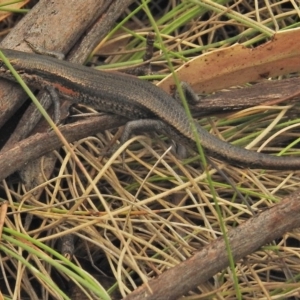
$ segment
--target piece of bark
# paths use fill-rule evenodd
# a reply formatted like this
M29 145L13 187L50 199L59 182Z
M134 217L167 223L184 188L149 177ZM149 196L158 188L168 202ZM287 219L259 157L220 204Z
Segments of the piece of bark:
M104 0L100 1L95 0L77 1L73 1L71 5L69 1L56 1L40 0L29 12L14 28L1 43L1 47L31 52L24 39L29 39L34 45L61 52L65 54L84 33L88 26L91 26L96 19L102 12L102 7L105 7L104 3L109 2ZM1 80L0 83L0 128L10 118L26 98L22 89L16 84L8 83Z
M283 102L292 100L300 96L300 78L289 78L289 79L269 81L262 82L249 87L238 89L217 92L202 99L193 107L193 111L207 114L215 112L223 112L235 110L239 110L259 105L275 105Z
M220 237L204 247L187 260L170 269L154 279L149 281L147 285L142 285L125 298L123 300L140 300L138 299L151 300L161 299L170 300L177 299L195 288L200 284L208 280L217 273L229 266L227 251L223 237ZM300 227L300 189L296 191L284 199L278 204L251 218L234 229L228 232L228 237L232 254L234 258L235 262L252 253L264 245L280 237L285 233L295 228ZM152 290L150 292L147 286Z

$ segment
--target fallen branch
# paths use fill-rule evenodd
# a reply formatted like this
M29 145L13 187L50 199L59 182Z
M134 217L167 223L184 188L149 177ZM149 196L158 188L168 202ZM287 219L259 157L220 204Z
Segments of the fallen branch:
M219 237L218 239L206 246L187 260L170 269L146 284L151 288L151 293L145 284L138 288L123 300L136 300L140 299L147 300L163 299L167 300L176 299L186 294L200 284L208 280L217 273L229 266L229 262L223 237ZM252 253L264 245L280 237L285 233L295 228L300 227L300 190L297 190L287 197L278 204L250 219L233 230L229 231L228 236L232 253L235 260L237 262L244 257Z
M17 143L12 147L0 153L0 164L1 168L0 179L1 181L14 172L21 169L26 163L60 147L62 143L53 131L51 132L39 133ZM92 117L82 121L60 127L61 132L69 142L72 142L97 133L101 131L117 127L125 124L128 119L118 116L107 116Z

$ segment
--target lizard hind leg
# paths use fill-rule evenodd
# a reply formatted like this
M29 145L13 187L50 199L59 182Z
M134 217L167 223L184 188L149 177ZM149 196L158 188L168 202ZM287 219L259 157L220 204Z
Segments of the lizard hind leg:
M124 144L130 137L133 134L157 131L158 132L163 132L172 139L172 151L181 158L186 158L187 154L186 144L174 130L168 125L162 121L154 119L142 119L138 120L130 121L125 125L120 141L120 145Z

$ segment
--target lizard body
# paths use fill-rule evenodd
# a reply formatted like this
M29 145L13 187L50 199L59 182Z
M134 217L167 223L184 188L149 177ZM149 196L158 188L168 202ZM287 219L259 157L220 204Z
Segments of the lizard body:
M149 82L127 75L96 70L91 68L46 56L5 49L1 49L12 65L28 85L35 88L54 87L60 95L69 99L76 103L82 103L102 111L124 116L131 120L142 119L156 119L166 124L167 132L172 132L186 143L195 145L195 140L191 125L183 107L168 94ZM222 160L234 165L255 168L296 170L300 168L300 157L279 157L248 150L232 145L213 136L198 124L194 123L202 146L208 155ZM16 81L2 61L0 61L0 77Z

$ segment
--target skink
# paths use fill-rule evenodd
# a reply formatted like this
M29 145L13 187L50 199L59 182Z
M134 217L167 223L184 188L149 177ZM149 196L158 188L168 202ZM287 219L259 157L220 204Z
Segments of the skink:
M168 94L151 83L124 74L101 71L46 56L5 49L0 49L5 55L23 79L29 86L40 89L51 87L55 88L60 96L70 99L75 103L81 103L99 110L123 116L133 120L142 119L155 119L163 122L166 126L167 132L190 145L195 145L195 139L190 122L182 106ZM300 168L300 157L279 157L248 150L232 145L217 138L212 135L195 122L196 133L199 137L202 146L208 155L222 160L234 165L243 167L288 170L296 170ZM15 81L15 79L0 60L0 77Z

